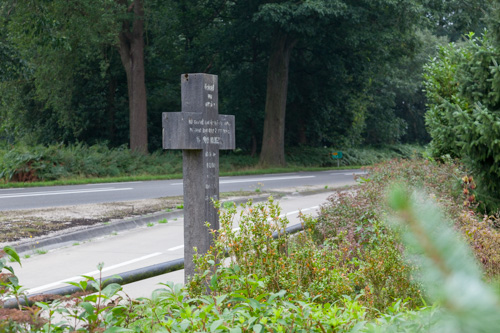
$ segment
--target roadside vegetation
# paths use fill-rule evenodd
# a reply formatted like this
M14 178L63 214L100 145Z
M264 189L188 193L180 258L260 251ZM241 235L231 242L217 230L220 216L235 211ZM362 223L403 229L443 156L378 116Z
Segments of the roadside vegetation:
M182 178L182 153L178 151L160 151L146 155L132 152L125 146L117 148L110 148L104 144L98 144L90 146L83 144L66 145L59 144L44 146L28 146L20 145L0 147L0 186L24 186L28 184L41 185L67 184L118 181L163 179ZM332 168L337 166L337 161L332 159L331 154L334 150L327 148L300 147L288 149L287 154L288 168L263 169L258 167L258 157L253 157L239 152L221 153L220 160L220 170L223 175L236 175L260 173L291 172L301 170L314 170L320 168ZM394 145L376 148L351 148L343 151L343 157L339 162L340 166L349 168L372 164L388 159L398 157L408 158L422 150L421 146L407 145Z
M322 205L318 218L303 216L304 232L291 236L281 232L287 221L279 216L281 211L272 198L264 204L246 203L243 208L238 232L232 231L232 223L236 213L235 205L220 207L221 227L211 252L196 257L198 273L186 287L165 283L148 298L130 300L116 283L104 287L99 278L87 277L77 285L84 289L92 283L99 292L65 297L39 298L33 306L0 310L0 330L26 332L71 332L78 329L91 332L397 332L495 332L500 325L500 238L497 218L476 210L479 206L474 193L477 187L475 180L461 165L454 162L441 163L430 159L415 158L410 160L396 159L369 167L369 178L359 178L360 185L349 191L339 192ZM21 261L12 248L5 248L6 255L2 260L2 297L23 298L21 281L16 280L12 264ZM273 240L272 233L282 234Z

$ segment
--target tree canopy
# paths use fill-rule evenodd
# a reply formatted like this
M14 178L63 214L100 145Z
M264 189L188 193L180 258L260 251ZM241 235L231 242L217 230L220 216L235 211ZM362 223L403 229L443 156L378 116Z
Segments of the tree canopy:
M379 144L399 142L426 142L428 136L424 126L425 98L421 90L422 64L435 53L435 45L453 41L471 30L481 33L487 0L462 1L404 0L303 0L299 1L239 0L188 0L184 1L132 0L19 1L10 0L0 3L0 140L12 143L19 141L47 144L57 142L107 142L111 147L128 143L132 149L141 151L156 150L161 147L161 112L180 110L180 73L205 72L219 75L220 113L236 114L237 147L251 154L260 154L262 164L285 165L285 147L303 145L342 148L364 144Z

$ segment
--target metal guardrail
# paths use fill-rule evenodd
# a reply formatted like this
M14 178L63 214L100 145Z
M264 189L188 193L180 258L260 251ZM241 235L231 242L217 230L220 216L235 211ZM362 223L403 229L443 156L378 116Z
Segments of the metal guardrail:
M115 283L123 285L143 280L179 270L184 269L184 257L166 262L156 264L141 268L101 278L101 281L103 281L102 288L110 284ZM32 305L31 298L42 295L57 295L61 296L68 295L83 291L79 288L72 285L53 289L38 293L33 294L20 298L19 303L24 306L27 305ZM292 234L303 230L303 224L299 223L288 227L282 232L274 232L272 236L274 240L285 233ZM18 306L18 301L14 298L10 298L4 302L3 308L14 308ZM86 290L89 291L97 291L89 284Z

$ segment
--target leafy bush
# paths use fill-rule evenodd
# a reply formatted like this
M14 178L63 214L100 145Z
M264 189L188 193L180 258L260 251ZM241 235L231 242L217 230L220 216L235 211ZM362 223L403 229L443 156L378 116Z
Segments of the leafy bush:
M7 181L17 181L26 182L40 180L50 180L72 178L97 177L112 177L128 175L138 175L180 173L182 169L180 156L176 153L155 153L148 156L132 152L125 147L115 148L109 148L104 144L89 146L78 144L67 146L60 144L46 147L42 146L29 147L18 145L4 152L3 156L0 160L0 179Z
M466 42L460 45L452 44L441 48L438 57L433 59L425 68L425 85L426 93L429 103L429 110L426 114L426 121L432 141L430 146L433 156L438 157L448 154L452 157L460 157L477 176L483 180L481 184L497 199L496 204L499 208L500 188L500 71L498 63L500 56L500 50L489 34L485 33L482 37L475 37L471 34Z
M262 291L262 280L255 275L247 276L241 275L237 266L227 267L218 266L216 276L219 281L236 281L238 286L246 286L242 289L233 288L226 293L219 289L217 282L212 282L212 293L195 297L179 284L168 283L162 284L163 288L155 290L150 298L124 301L128 297L121 292L121 287L114 283L103 287L103 279L84 276L85 280L70 283L81 288L83 293L67 297L57 297L51 304L45 300L36 302L34 306L0 310L0 329L9 332L70 332L77 331L100 332L196 332L202 331L221 332L324 332L329 331L346 332L363 327L367 318L367 308L356 299L352 299L346 296L341 297L341 304L333 304L321 302L306 293L296 300L283 290L278 292ZM5 286L8 291L1 296L8 297L20 290L12 268L5 265L7 258L0 258L0 269L8 269L11 273L10 280L0 286ZM403 302L397 301L390 308L393 314L403 313L407 310ZM21 262L13 249L6 248L9 257ZM85 292L88 284L92 284L97 293ZM101 264L97 267L102 270Z
M381 193L385 192L389 184L397 182L406 184L414 189L423 188L443 209L447 217L455 223L455 227L462 232L468 241L476 256L477 260L481 263L488 278L494 279L500 275L500 238L498 218L474 210L478 203L474 193L475 189L473 177L468 176L463 166L454 162L442 163L431 160L418 159L410 160L399 159L386 162L367 168L371 179L364 185L364 191L360 191L358 198L361 205L363 201L368 202L361 206L360 211L364 212L367 203L381 208ZM333 205L330 209L336 214L336 209L341 209L341 205L337 208Z
M280 217L280 209L271 199L267 203L254 205L250 202L243 206L238 218L238 228L234 230L233 222L236 212L236 207L220 212L220 230L216 233L212 231L216 237L215 245L210 253L196 258L200 273L190 281L189 288L191 294L200 295L206 291L206 286L227 293L235 289L245 289L245 282L241 285L235 280L222 280L212 273L214 263L223 261L226 253L229 254L229 267L242 277L258 276L261 283L252 295L269 291L278 292L283 289L293 298L301 299L304 293L317 298L317 302L336 302L347 296L373 309L384 310L398 298L406 298L413 299L412 304L416 304L420 298L417 288L410 283L410 266L404 264L398 244L395 239L381 223L364 219L354 223L350 229L338 229L336 235L330 235L320 242L316 242L309 231L314 230L317 221L310 218L304 218L304 223L308 231L292 237L282 233L288 222L286 218ZM280 237L273 239L273 233L281 233Z
M66 179L116 177L178 174L182 174L182 156L181 152L161 151L146 155L130 152L126 147L110 148L105 144L98 144L91 146L80 144L65 146L61 144L29 147L20 144L15 146L0 146L0 181L9 182L24 182L62 180ZM345 151L341 165L367 165L396 157L410 158L422 148L408 145L397 145L383 148L352 148ZM334 166L338 163L331 158L331 149L304 147L290 150L286 155L290 166L303 167L317 167ZM223 172L232 172L257 168L258 158L242 154L237 152L221 152L220 169Z

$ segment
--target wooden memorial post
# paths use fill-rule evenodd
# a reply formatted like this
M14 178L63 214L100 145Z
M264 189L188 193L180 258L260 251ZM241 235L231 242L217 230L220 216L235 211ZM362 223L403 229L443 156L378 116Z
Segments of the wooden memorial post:
M205 223L209 221L211 229L218 230L219 226L218 213L211 200L219 200L219 149L235 149L234 115L218 115L218 83L216 75L202 74L182 74L181 79L182 112L167 112L162 114L163 136L163 149L183 149L184 228L184 255L185 281L194 274L193 254L195 246L199 253L207 253L213 241Z

